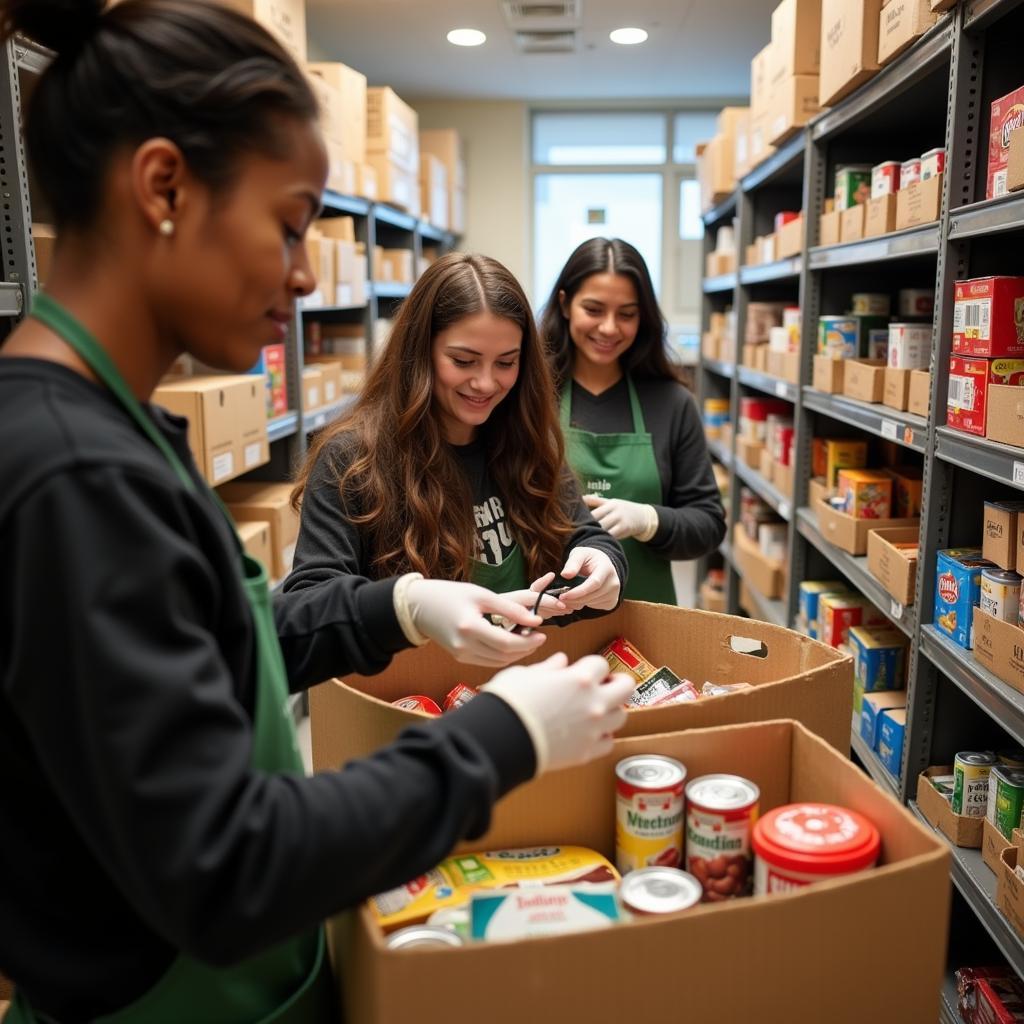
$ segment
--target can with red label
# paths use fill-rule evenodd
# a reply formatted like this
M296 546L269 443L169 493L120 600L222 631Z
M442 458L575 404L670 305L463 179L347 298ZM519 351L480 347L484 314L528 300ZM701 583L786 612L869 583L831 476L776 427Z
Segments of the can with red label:
M443 705L443 710L446 712L462 706L470 702L478 694L477 690L459 682L446 696Z
M616 767L616 866L622 875L639 868L655 866L679 867L683 851L683 816L686 769L678 760L662 755L638 755L621 760Z
M899 161L890 160L877 165L872 168L871 198L877 198L889 194L897 192L900 186L900 171L901 165Z
M791 804L773 809L757 822L753 830L752 844L755 856L754 893L758 895L791 891L822 880L865 870L876 864L880 850L880 834L874 824L857 812L829 804Z
M921 170L922 160L918 157L903 162L900 166L899 185L899 189L902 190L915 183L921 181Z
M411 695L391 702L393 706L409 711L414 711L423 713L434 716L442 715L442 709L435 701L428 697L421 695Z
M705 902L716 902L735 897L749 895L751 876L751 834L758 815L760 790L753 782L735 775L717 774L704 776L690 782L686 789L686 867L702 884Z
M939 147L928 151L921 156L921 180L924 181L937 176L944 172L945 158L945 148Z

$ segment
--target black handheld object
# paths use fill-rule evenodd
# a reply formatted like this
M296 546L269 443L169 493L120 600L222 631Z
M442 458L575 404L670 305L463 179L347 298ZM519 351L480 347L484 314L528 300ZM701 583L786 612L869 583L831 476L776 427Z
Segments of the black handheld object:
M568 586L555 586L539 592L533 610L533 614L537 616L543 597L547 594L556 598L572 588ZM517 625L510 631L518 635L529 636L533 631L533 627Z

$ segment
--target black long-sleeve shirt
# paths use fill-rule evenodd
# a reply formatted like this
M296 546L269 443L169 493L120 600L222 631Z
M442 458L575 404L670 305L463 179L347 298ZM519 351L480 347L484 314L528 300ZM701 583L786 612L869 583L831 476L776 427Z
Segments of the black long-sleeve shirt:
M339 438L321 452L303 496L301 523L296 547L293 571L282 584L287 592L301 592L329 582L341 574L373 577L371 555L361 530L350 518L354 510L342 503L337 480L340 474L351 462L352 450L345 438ZM491 565L500 564L512 551L515 543L506 526L503 502L489 472L484 442L478 440L468 445L451 447L469 483L473 507L466 512L474 516L477 538L476 558ZM595 520L575 489L567 504L567 511L575 527L564 546L562 562L549 568L557 574L574 547L587 545L609 555L624 588L628 569L622 547ZM578 613L550 620L561 625L583 618L600 616L607 612L594 609L584 609Z
M36 1009L66 1023L114 1011L148 990L180 950L213 964L237 961L301 931L348 905L408 880L439 862L459 839L484 833L494 800L534 773L534 753L528 735L511 708L489 694L427 725L412 728L375 756L311 778L255 772L250 766L255 689L254 636L231 529L209 497L188 491L107 391L65 368L36 360L0 358L0 545L6 564L0 579L0 969L22 987ZM392 609L393 582L340 577L325 587L278 596L274 611L293 691L344 671L376 672L406 643ZM183 421L155 408L154 419L196 479Z
M634 379L647 431L651 436L662 488L662 502L656 506L659 527L647 547L670 560L694 559L715 550L724 538L726 530L724 511L711 465L699 412L692 396L680 383L662 379ZM596 397L574 381L571 394L571 425L593 433L626 433L634 430L626 377Z

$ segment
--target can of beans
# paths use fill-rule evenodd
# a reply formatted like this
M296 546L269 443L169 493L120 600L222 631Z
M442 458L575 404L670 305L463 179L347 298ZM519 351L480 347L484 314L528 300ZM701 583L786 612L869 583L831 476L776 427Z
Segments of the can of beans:
M415 925L398 930L387 937L386 944L389 949L435 948L442 947L460 947L464 945L462 938L455 932L447 928L429 925Z
M616 866L622 875L639 868L654 866L677 867L682 860L684 791L686 769L678 760L661 755L637 755L620 761L616 767Z
M700 902L702 894L701 884L694 876L682 870L666 867L649 867L635 870L622 880L619 892L620 900L625 908L635 915L649 916L686 910Z
M421 712L430 715L436 716L442 714L442 709L435 701L428 697L421 695L411 695L399 699L392 702L392 706L400 708L404 710Z
M704 902L716 902L732 897L749 895L751 879L751 834L758 815L760 790L753 782L738 776L723 774L701 776L690 782L686 789L686 866L704 887Z
M994 754L990 752L971 752L965 751L956 754L954 761L954 790L951 802L951 808L954 814L972 817L984 817L987 810L989 781L991 770L998 762Z
M1022 810L1024 812L1024 770L997 765L992 768L989 779L987 810L986 816L989 822L999 829L1004 838L1010 840L1013 829L1020 827Z

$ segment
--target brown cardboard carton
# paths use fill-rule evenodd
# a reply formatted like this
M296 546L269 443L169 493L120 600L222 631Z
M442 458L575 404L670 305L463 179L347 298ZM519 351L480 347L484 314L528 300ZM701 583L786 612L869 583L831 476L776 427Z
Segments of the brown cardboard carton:
M545 775L514 792L497 806L489 833L462 848L466 851L572 843L614 854L614 766L633 754L661 753L682 761L691 776L724 771L752 779L760 787L762 812L789 802L830 802L856 809L874 823L882 835L882 866L780 896L702 905L685 913L637 919L616 928L547 939L405 953L390 951L365 907L332 920L330 928L346 1019L366 1024L477 1024L481 1011L474 999L423 999L426 991L455 991L470 977L478 991L502 993L487 1008L491 1024L520 1024L523 1020L612 1021L629 1019L678 1020L681 994L676 984L595 984L595 978L620 978L623 965L642 957L646 977L693 979L686 987L686 1018L694 1021L745 1020L774 1024L792 1020L794 973L799 976L803 1001L828 1002L828 1024L901 1023L937 1020L946 953L950 891L948 846L853 765L794 722L771 723L619 740L608 757L583 767ZM883 998L850 965L863 957L864 939L885 919L887 944L909 953L899 969L886 975ZM841 922L823 943L821 922ZM736 983L735 963L744 963L743 984ZM723 1016L722 993L728 993L728 1008Z
M378 193L377 197L378 201L396 206L418 215L420 194L417 172L411 173L389 159L385 155L371 152L368 158L369 165L374 168Z
M882 403L888 407L901 411L908 411L912 370L885 367Z
M989 384L988 389L986 420L986 435L989 439L1018 447L1024 447L1024 387Z
M758 115L767 110L771 98L770 81L771 68L773 63L772 45L770 42L755 55L751 62L750 95L751 104L750 108L752 120Z
M819 98L821 107L833 105L871 78L878 70L878 31L881 0L822 0L821 23L820 89Z
M762 372L767 372L767 365L768 345L762 344L755 347L755 368Z
M701 352L704 357L711 360L719 361L720 344L720 340L719 336L710 332L702 333Z
M751 162L755 167L772 155L775 151L775 147L768 142L769 127L772 114L769 107L759 110L752 108L750 127L750 142Z
M260 375L218 375L163 381L153 394L154 402L189 420L189 444L198 465L209 483L218 485L270 460L266 429L265 378Z
M884 395L886 365L883 360L850 359L841 361L845 363L843 383L843 394L848 397L871 403L880 403Z
M896 230L897 193L890 193L869 200L866 204L864 231L864 237L875 237L890 233Z
M546 627L546 652L564 651L573 660L602 650L619 635L629 638L648 659L690 679L750 683L753 689L709 700L671 706L630 710L621 735L640 736L681 729L793 716L844 753L849 749L852 702L852 660L826 645L767 623L751 623L739 618L668 606L626 601L614 614L562 627ZM343 680L333 680L310 691L313 763L316 770L337 766L348 758L367 755L392 739L405 727L423 720L420 714L392 706L390 702L417 692L440 701L458 681L476 687L492 678L493 670L461 664L435 644L399 653L382 673L368 678L351 673ZM750 638L768 657L736 653L732 637Z
M736 253L732 251L712 251L706 255L706 277L713 277L736 272Z
M793 383L799 383L800 369L800 352L794 352L780 353L769 350L766 355L767 363L767 372L783 380Z
M381 162L389 162L415 179L418 177L419 145L418 114L389 87L367 89L367 125L366 138L367 152L375 158L369 161L379 168Z
M819 501L811 507L817 516L820 531L826 540L843 550L854 555L863 555L867 554L868 534L873 530L895 528L901 527L919 529L920 523L919 518L870 519L856 518L833 508L824 501Z
M37 278L40 287L44 286L49 279L56 242L56 231L51 225L39 223L33 223L31 233L35 254Z
M960 847L981 848L984 818L954 814L951 805L930 782L932 776L953 774L953 766L929 767L918 778L916 798L918 806L925 818L937 829L949 838L951 842Z
M879 14L878 63L884 66L893 60L936 23L938 16L930 10L930 0L889 0Z
M932 178L914 183L897 192L896 230L900 230L933 222L939 219L942 195L943 173Z
M735 187L734 156L734 146L731 140L722 135L716 135L702 148L698 146L697 159L698 177L701 187L702 209L707 210L732 193Z
M284 46L301 66L305 64L307 59L307 41L305 0L223 0L227 5L254 19L270 31Z
M765 557L757 543L749 538L742 524L735 524L733 536L733 554L737 567L744 579L748 583L764 597L774 599L781 597L784 583L784 564L770 560Z
M892 598L904 606L913 605L915 600L917 561L916 556L910 557L905 550L895 547L895 543L914 542L919 541L919 530L914 528L869 529L867 543L868 569Z
M930 9L934 12L942 12L950 10L956 6L958 0L930 0Z
M814 477L809 480L808 504L812 509L816 509L818 503L825 500L829 495L829 490L824 477Z
M776 147L783 144L796 134L814 117L821 111L818 102L818 75L795 75L781 78L773 87L768 130L768 142Z
M325 404L322 385L323 381L323 371L317 366L312 367L304 367L302 374L302 409L307 412L318 408Z
M1010 134L1009 139L1007 174L1006 186L1009 192L1017 191L1024 188L1024 136L1014 139L1019 134L1015 131Z
M776 234L776 255L778 259L785 259L800 254L803 248L804 240L804 221L802 216L787 223Z
M930 371L918 370L911 370L910 375L910 383L908 395L908 411L913 414L927 418L929 414L931 387Z
M772 13L772 19L769 79L773 88L782 80L797 75L815 76L819 75L821 32L821 0L782 0Z
M776 488L788 499L792 500L794 492L794 473L792 465L787 466L775 461L773 468L771 477Z
M821 215L819 221L819 234L818 245L825 246L839 244L841 239L841 229L842 211L832 210Z
M276 578L273 573L273 551L271 541L271 528L268 522L256 521L237 523L236 530L247 554L265 567L270 578Z
M329 405L338 401L342 395L342 388L341 365L333 360L317 364L321 374L322 401L324 405Z
M865 216L865 204L859 204L840 212L840 242L844 243L861 240L864 236Z
M1007 570L1015 570L1017 563L1017 548L1021 518L1020 514L1024 509L1024 503L1017 501L984 501L983 549L983 557L993 562L1000 567Z
M817 390L831 394L839 394L843 393L844 371L844 360L836 359L826 353L813 356L812 386Z
M1017 877L1015 872L1020 852L1018 847L1011 845L1000 851L1000 861L997 879L996 906L1009 921L1014 930L1020 937L1024 938L1024 883Z
M700 605L703 610L718 613L724 613L726 610L726 597L724 591L713 588L706 580L700 587Z
M999 874L1002 851L1013 845L1003 836L997 827L985 818L983 826L982 847L983 861L995 874Z
M446 229L449 221L448 210L448 171L444 163L434 155L421 152L420 167L421 208L423 218L433 225Z
M735 129L734 148L734 169L737 179L742 179L752 168L750 161L750 109L746 107L744 112L737 121Z
M342 146L345 158L358 165L366 162L367 92L367 80L365 75L340 62L319 62L310 64L308 68L311 74L327 83L332 88L327 100L334 103L330 110L330 120L329 135L326 125L324 130L328 137Z
M736 440L736 448L737 456L747 465L756 471L760 472L760 465L761 455L765 447L762 443L739 436Z
M743 266L755 266L760 264L760 246L756 243L745 247L745 258Z
M449 181L454 187L462 189L466 187L465 156L463 143L458 131L454 129L433 129L419 132L419 137L421 153L428 153L441 160L447 168Z
M973 651L975 659L1000 679L1018 691L1024 693L1024 631L1016 625L994 618L975 606L973 617L974 644Z
M766 480L771 480L775 462L773 454L766 446L762 451L760 458L759 471Z
M377 173L375 167L365 162L356 166L356 194L367 199L376 200L379 194L379 186Z
M270 483L237 481L219 488L218 492L236 523L267 521L270 526L272 559L268 566L274 578L282 579L291 569L299 526L299 515L291 503L292 484L288 483Z

